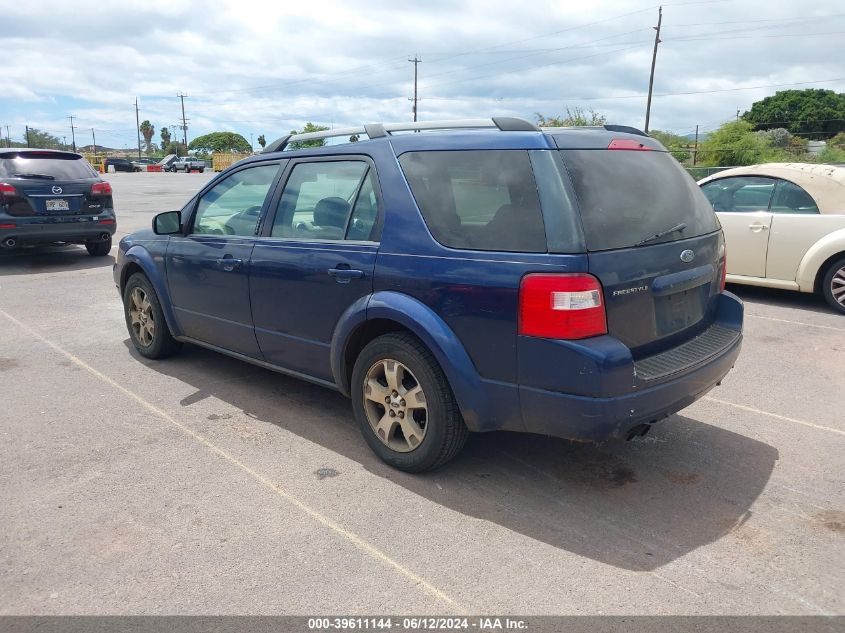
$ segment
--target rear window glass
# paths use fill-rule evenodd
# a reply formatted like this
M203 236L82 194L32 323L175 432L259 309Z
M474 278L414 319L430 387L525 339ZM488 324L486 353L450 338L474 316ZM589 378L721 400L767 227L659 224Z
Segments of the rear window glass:
M448 247L476 250L528 252L546 252L547 246L537 189L527 151L452 151L410 152L402 155L399 160L417 203L429 229L437 241Z
M634 246L646 240L651 244L673 241L706 234L717 230L719 226L712 207L697 185L668 153L655 151L563 150L561 152L578 198L588 251L605 250ZM685 228L654 239L649 238L684 223Z
M81 157L52 154L47 153L39 155L35 152L21 152L4 155L0 155L0 177L50 177L50 179L63 180L86 179L96 177L96 174L87 162Z

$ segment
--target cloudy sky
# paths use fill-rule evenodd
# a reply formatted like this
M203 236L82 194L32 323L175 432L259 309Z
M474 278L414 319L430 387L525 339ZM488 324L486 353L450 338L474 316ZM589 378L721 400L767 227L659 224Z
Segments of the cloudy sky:
M136 145L134 101L138 97L142 116L159 128L178 124L181 114L178 92L184 93L189 139L212 130L233 130L249 139L265 133L268 141L308 121L337 126L369 122L410 120L414 56L419 55L420 120L464 117L557 115L577 106L596 109L615 123L643 126L657 5L644 0L594 0L590 1L404 0L213 1L133 0L85 2L0 0L3 87L0 93L0 127L21 141L27 124L70 139L69 115L74 114L78 144L90 144L93 127L99 144L128 148ZM777 89L816 87L845 91L845 4L840 0L681 0L663 4L663 27L658 55L651 128L683 133L714 128Z

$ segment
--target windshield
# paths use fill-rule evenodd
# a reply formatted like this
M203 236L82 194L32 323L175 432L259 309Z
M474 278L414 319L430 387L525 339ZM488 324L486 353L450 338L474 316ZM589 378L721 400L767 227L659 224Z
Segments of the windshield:
M597 251L668 242L711 233L720 227L711 206L696 184L667 152L651 151L562 150L561 154L572 181L578 199L588 250Z

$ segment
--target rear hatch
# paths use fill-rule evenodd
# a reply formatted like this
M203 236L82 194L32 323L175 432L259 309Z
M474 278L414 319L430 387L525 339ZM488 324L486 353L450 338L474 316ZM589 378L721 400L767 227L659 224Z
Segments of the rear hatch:
M0 155L0 180L10 186L4 194L6 213L16 217L39 216L73 216L98 214L113 207L110 187L100 181L99 176L80 155L66 152L56 152L48 150L23 150L18 152L5 152Z
M603 145L604 149L562 149L560 153L575 190L583 226L590 271L602 283L607 317L608 333L626 343L636 358L650 355L695 336L712 322L720 286L725 244L716 217L701 190L672 157L649 139L624 135Z

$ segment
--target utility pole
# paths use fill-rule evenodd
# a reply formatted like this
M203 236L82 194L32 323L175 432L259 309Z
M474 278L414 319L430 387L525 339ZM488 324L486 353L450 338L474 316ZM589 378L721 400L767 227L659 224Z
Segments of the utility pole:
M27 147L31 147L30 142L29 130L28 125L25 126L26 132L26 143Z
M92 133L93 145L93 153L96 158L97 150L96 140L94 128L91 128Z
M184 144L186 153L188 146L187 139L187 120L185 116L184 99L187 95L181 93L177 95L181 99L182 117L183 140Z
M70 115L68 118L70 119L70 126L72 134L72 151L76 152L75 137L75 128L73 124L74 115Z
M414 63L414 97L408 100L413 101L413 121L417 123L418 109L418 65L421 61L416 53L414 58L407 61Z
M8 148L11 148L11 144L10 135L9 125L6 125L6 144Z
M737 109L736 114L736 120L738 120L740 115L740 109Z
M650 113L652 98L653 87L656 58L658 48L662 20L662 6L659 7L658 22L657 27L653 27L656 31L654 43L653 53L649 83L644 131L647 133L649 129Z
M699 126L697 123L695 133L695 141L693 153L693 163L692 161L693 166L695 166L697 157L698 139L699 133Z
M135 104L136 122L137 145L138 147L138 159L141 160L141 144L140 129L139 116L138 101L136 96L134 106Z

